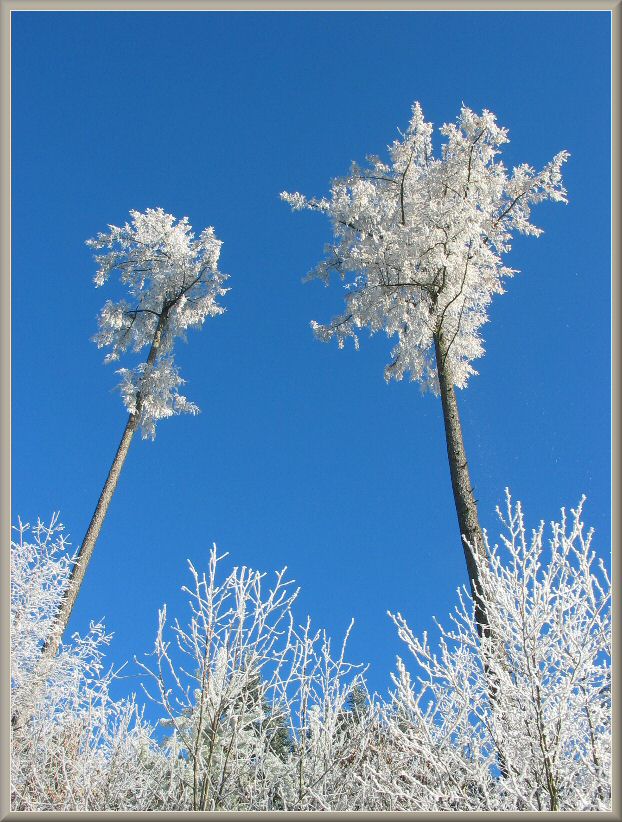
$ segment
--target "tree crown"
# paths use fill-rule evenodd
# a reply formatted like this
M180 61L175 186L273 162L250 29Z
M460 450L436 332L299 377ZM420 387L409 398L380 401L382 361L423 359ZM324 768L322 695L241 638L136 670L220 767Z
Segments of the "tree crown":
M93 339L99 347L110 347L104 362L116 361L129 349L136 352L151 345L151 360L132 369L120 369L121 381L120 388L125 405L130 413L139 413L143 436L155 437L155 424L158 419L182 412L197 413L199 408L178 393L178 386L183 384L173 360L174 341L179 337L185 340L188 328L200 328L206 317L221 314L225 310L216 300L228 291L222 285L228 277L217 269L222 243L216 238L213 227L205 228L196 239L186 216L179 220L159 208L130 212L131 220L122 227L109 225L109 231L87 241L88 246L102 253L95 256L98 267L94 280L97 287L104 285L113 272L118 272L121 282L127 289L131 300L106 301L98 317L99 330Z
M389 162L372 155L366 169L353 163L349 175L333 180L329 198L308 198L296 192L280 194L295 210L308 209L325 213L331 220L334 236L326 257L309 275L328 283L332 270L338 273L346 286L345 311L326 325L311 323L320 340L337 338L341 348L349 335L358 348L357 330L367 326L371 333L381 330L398 339L385 370L385 379L402 379L406 374L437 391L436 370L432 354L434 337L438 335L444 360L455 385L463 388L475 370L471 361L485 353L479 329L488 320L487 308L494 293L503 293L503 280L517 272L502 264L502 255L510 250L514 232L539 236L543 231L530 222L531 206L545 199L567 202L560 169L570 154L560 151L540 172L525 163L509 172L498 158L501 146L508 141L507 130L498 126L494 115L485 109L480 116L463 105L456 124L444 124L439 131L446 138L439 157L433 156L432 124L425 121L420 104L416 102L407 131L389 147Z

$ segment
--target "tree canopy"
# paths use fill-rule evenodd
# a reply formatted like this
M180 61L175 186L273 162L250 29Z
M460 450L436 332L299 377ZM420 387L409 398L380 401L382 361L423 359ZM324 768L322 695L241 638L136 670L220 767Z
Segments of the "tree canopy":
M502 263L502 256L510 250L513 233L539 236L543 231L531 222L531 206L546 199L567 202L560 169L570 154L561 150L540 172L524 163L508 171L498 156L509 139L507 129L498 126L494 115L485 109L480 115L463 105L456 124L445 124L439 129L445 140L439 157L434 154L431 123L425 121L421 105L416 101L407 130L389 148L389 162L370 155L366 169L353 162L349 175L333 180L329 197L308 198L301 194L284 192L280 195L295 210L308 209L326 214L330 218L335 239L328 247L328 256L309 274L328 283L332 271L340 276L346 289L345 311L327 324L311 323L319 339L326 341L336 337L341 348L349 335L358 347L358 330L366 327L373 333L382 330L397 339L384 378L401 380L405 374L438 392L433 340L436 334L444 340L444 357L455 386L464 387L475 370L471 363L485 352L479 328L488 320L487 310L493 294L504 292L503 281L517 272Z
M107 301L99 314L99 330L93 338L98 347L111 347L104 361L115 361L129 349L137 352L153 344L157 332L161 331L154 363L142 363L132 369L120 368L121 383L119 387L127 410L132 414L138 412L143 437L155 438L155 424L159 419L183 412L198 413L198 407L179 394L178 387L183 383L173 359L173 345L178 336L185 340L187 329L200 328L206 318L223 313L224 309L216 300L228 290L222 286L228 276L217 270L222 243L216 237L213 227L205 228L196 239L186 216L179 220L159 208L130 212L131 220L122 227L110 225L108 234L101 232L86 244L103 254L96 255L98 270L94 279L96 286L103 286L114 271L119 273L121 283L127 287L131 300ZM141 402L136 406L139 390Z

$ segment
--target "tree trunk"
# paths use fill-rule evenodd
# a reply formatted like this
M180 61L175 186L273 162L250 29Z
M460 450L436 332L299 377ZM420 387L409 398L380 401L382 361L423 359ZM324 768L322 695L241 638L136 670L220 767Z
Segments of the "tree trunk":
M455 505L475 610L478 633L482 636L489 636L488 620L485 605L481 598L482 586L476 556L482 561L486 561L486 556L483 535L479 522L477 508L469 473L457 401L452 379L446 361L446 353L442 333L433 335L444 422L448 458Z
M475 606L475 619L479 638L489 640L482 649L482 661L492 709L496 709L500 684L499 676L496 671L498 665L504 666L503 651L497 647L490 626L478 562L483 563L488 561L469 473L454 385L446 361L446 349L441 332L434 335L434 342L438 376L442 403L447 450L454 500L467 568L472 598ZM506 758L495 739L496 752L501 775L506 779L509 774Z
M32 702L35 698L39 686L46 677L46 661L52 659L56 654L76 600L113 494L139 418L139 412L130 415L114 460L79 552L78 556L69 576L68 586L63 596L49 635L42 649L42 655L37 668L27 687L26 699ZM28 722L32 707L27 701L20 711L14 710L12 714L12 728L14 732L22 729L24 722Z
M51 632L42 650L43 657L54 657L57 651L63 634L67 626L97 540L113 495L139 419L139 412L130 415L107 478L70 575L68 585L62 600Z
M136 410L130 415L110 470L69 578L69 582L50 633L42 649L42 659L51 658L55 656L69 621L71 613L79 592L98 538L134 434L139 422L143 398L139 390L136 401ZM146 373L152 366L157 356L170 307L165 305L160 315L147 361Z

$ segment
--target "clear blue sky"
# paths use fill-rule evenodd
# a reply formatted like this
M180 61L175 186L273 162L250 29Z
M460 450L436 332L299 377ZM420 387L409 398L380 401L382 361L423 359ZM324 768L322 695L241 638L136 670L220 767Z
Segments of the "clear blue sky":
M114 371L91 341L99 308L110 293L91 284L95 266L83 241L136 209L159 206L190 221L197 230L212 223L223 242L222 269L231 275L226 312L179 346L177 360L201 415L162 421L155 442L134 440L70 625L82 631L90 618L104 617L115 638L109 658L118 662L151 649L160 605L167 601L170 613L185 616L186 557L203 567L213 541L237 564L272 570L286 565L302 589L298 610L339 638L354 616L350 658L371 663L370 685L384 690L401 647L385 610L401 610L418 632L447 613L466 578L447 466L440 401L409 382L385 384L382 371L391 345L385 337L363 338L360 352L315 342L308 322L328 319L343 306L340 287L300 283L330 238L328 221L313 213L293 214L277 197L282 189L324 195L332 178L346 173L351 160L382 152L407 123L414 99L436 126L456 118L462 101L473 109L489 108L511 132L506 163L542 165L563 148L573 154L564 171L570 204L542 204L533 214L545 235L517 240L507 262L522 272L493 303L478 375L458 397L482 525L497 533L494 511L508 485L534 525L588 494L586 520L595 526L598 551L610 555L610 20L608 12L406 13L21 13L13 13L13 512L31 520L58 509L75 545L82 539L126 421Z

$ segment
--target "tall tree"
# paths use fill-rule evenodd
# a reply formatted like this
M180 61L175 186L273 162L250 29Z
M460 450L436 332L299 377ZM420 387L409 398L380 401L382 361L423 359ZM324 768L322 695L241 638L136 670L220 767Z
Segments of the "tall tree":
M178 388L184 383L174 362L173 351L175 340L186 335L188 329L201 327L206 317L223 313L224 309L216 300L228 291L222 286L227 277L217 269L222 242L216 238L212 227L205 228L196 239L186 216L180 220L158 208L130 212L131 220L122 227L109 226L109 231L87 241L87 245L101 253L94 256L99 267L94 279L96 286L103 286L115 271L130 295L130 300L107 301L99 314L99 330L93 338L98 347L111 347L104 362L117 361L129 348L135 352L148 348L147 360L133 369L120 369L121 382L119 386L129 417L110 470L81 546L55 621L43 649L44 658L55 656L82 583L135 431L140 427L143 437L154 439L157 420L184 412L197 414L200 409L179 393Z
M354 163L348 176L333 181L329 198L309 199L299 193L280 194L295 210L308 209L326 214L331 220L334 237L327 257L309 274L328 283L332 272L337 272L346 286L345 311L326 325L312 322L316 335L324 342L336 337L341 348L349 335L358 348L358 330L367 326L371 333L383 330L396 340L384 378L401 380L406 374L441 396L451 480L458 521L480 634L487 632L487 621L476 555L483 559L485 548L468 467L455 389L465 387L470 376L477 373L471 362L485 353L479 329L488 319L487 308L494 293L503 293L503 281L517 272L501 263L515 232L539 236L542 232L530 222L530 206L543 200L567 201L560 170L569 153L562 151L538 173L526 163L515 168L510 175L498 157L502 145L508 142L507 130L498 126L493 114L485 110L480 116L463 105L456 124L444 124L440 130L445 139L440 156L434 157L431 124L425 121L420 104L415 102L407 131L389 147L389 162L372 156L366 169Z

